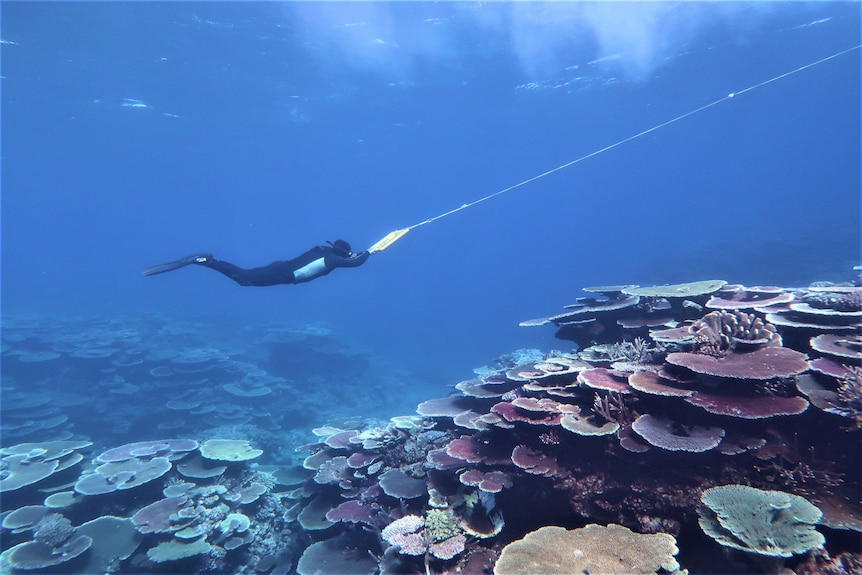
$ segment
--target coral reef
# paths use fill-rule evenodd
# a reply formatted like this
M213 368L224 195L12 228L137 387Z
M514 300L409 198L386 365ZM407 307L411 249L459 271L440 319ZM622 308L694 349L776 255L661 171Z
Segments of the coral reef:
M246 357L241 361L213 346L136 348L117 332L7 351L19 369L44 369L70 357L102 366L94 372L125 403L145 387L167 415L159 431L94 446L71 419L10 379L6 429L21 442L0 448L0 489L4 494L2 571L14 573L53 568L67 573L226 572L241 574L432 573L606 573L739 572L853 573L862 565L859 443L862 381L859 289L851 286L749 287L712 280L667 286L602 286L555 316L521 325L554 327L564 349L519 351L505 355L456 384L446 397L420 399L415 414L378 419L331 414L301 437L271 422L275 401L288 397L288 386ZM316 380L303 391L322 405L334 403L331 388ZM266 336L281 344L319 336L275 331ZM355 384L358 399L374 404L371 388ZM122 377L130 369L144 370L142 378Z
M55 475L62 476L62 472L75 466L85 457L76 451L93 445L90 441L48 441L39 443L26 443L0 448L0 492L12 491L28 486L41 483L45 480Z
M495 557L506 543L550 527L572 533L596 522L637 534L686 535L686 540L709 537L739 550L732 558L701 540L699 551L680 550L679 562L698 561L705 551L729 571L779 570L780 563L763 564L752 556L771 555L802 565L829 537L816 528L862 531L858 459L829 437L847 433L839 422L849 415L836 406L853 406L856 372L852 365L813 371L811 358L819 354L849 360L850 335L826 341L809 327L791 327L765 319L803 311L795 305L805 292L772 287L748 288L709 282L695 286L605 287L600 290L608 302L593 297L572 306L572 312L522 325L560 325L557 337L591 341L581 352L517 353L477 372L477 377L455 385L457 394L422 402L414 426L391 424L384 428L330 429L331 436L314 446L304 465L318 473L332 469L337 457L357 461L357 468L338 464L338 476L324 485L307 483L300 505L320 504L322 496L334 507L325 516L341 525L335 532L359 537L357 526L382 534L375 540L365 540L369 552L381 557L381 569L387 573L463 571L483 549ZM454 556L434 554L427 532L428 518L441 510L471 536ZM758 507L755 498L739 508L773 510L751 518L748 526L726 527L726 516L740 513L730 503L711 511L719 494L734 489L758 493L781 502ZM503 551L495 572L572 572L571 557L551 557L549 565L509 567ZM424 483L426 493L400 495L386 484L392 476ZM814 386L802 382L816 376L830 401L811 411L806 395L816 396ZM680 569L676 559L663 563L642 563L647 572ZM344 498L355 502L357 522L343 520ZM637 570L617 557L613 561L624 573ZM857 556L861 549L850 544L842 562ZM606 326L599 331L589 327L600 320ZM771 535L757 526L770 522ZM792 433L795 448L782 438ZM540 552L527 562L548 558ZM817 452L817 462L805 455ZM623 332L629 339L613 340Z
M246 566L252 567L269 556L274 565L283 554L290 553L295 559L300 538L291 537L291 529L275 530L287 510L281 497L272 493L279 480L272 473L250 469L247 454L261 454L245 441L215 441L217 455L231 462L219 475L192 478L178 471L183 464L202 455L197 441L184 439L161 440L137 442L106 450L91 460L92 472L85 472L74 484L79 495L60 513L39 505L23 506L5 516L2 527L12 532L11 540L23 540L5 550L0 557L0 564L12 572L34 570L69 562L69 573L80 563L89 572L116 571L120 562L127 564L125 571L142 572L157 570L155 564L184 564L190 560L197 570L207 572L239 571ZM24 443L6 449L13 459L20 451L36 449ZM110 510L129 509L127 518L112 516ZM153 461L158 462L158 474L150 471ZM76 527L72 520L88 519ZM106 466L124 466L118 470Z

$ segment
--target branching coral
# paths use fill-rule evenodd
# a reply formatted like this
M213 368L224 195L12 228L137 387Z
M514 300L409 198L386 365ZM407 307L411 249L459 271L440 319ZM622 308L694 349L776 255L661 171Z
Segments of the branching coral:
M798 461L779 455L766 466L755 466L764 476L768 485L781 485L799 492L808 493L816 493L819 487L832 488L842 484L841 475L812 462Z
M652 346L648 341L640 337L636 337L633 341L623 341L607 346L607 353L612 361L623 361L635 363L651 363L660 359L664 352L662 348L656 346Z
M846 372L843 377L839 380L838 397L842 404L840 407L831 408L826 410L827 411L853 419L857 429L862 428L862 366L845 366Z
M458 520L451 511L442 509L432 509L427 512L425 519L425 524L426 532L431 539L436 542L442 541L451 537L461 534L461 530L458 526Z
M820 493L832 492L844 482L844 474L835 470L834 463L830 458L818 457L813 446L800 446L796 439L790 440L774 430L768 430L766 434L768 440L758 453L757 458L765 461L764 465L754 465L754 469L761 475L753 483L765 488L777 487L807 496L816 496Z
M638 413L631 409L621 393L611 392L607 394L602 394L596 393L592 410L596 414L600 416L609 422L613 422L623 426L629 425L638 417Z

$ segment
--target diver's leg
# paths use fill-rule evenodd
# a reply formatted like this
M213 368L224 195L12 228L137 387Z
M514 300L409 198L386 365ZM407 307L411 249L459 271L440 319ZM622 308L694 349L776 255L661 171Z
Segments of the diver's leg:
M217 260L210 256L201 261L195 261L194 263L216 270L243 286L269 286L281 284L295 283L292 271L284 269L283 262L275 262L266 266L248 269L242 268L228 262Z
M145 276L155 275L175 270L191 264L198 263L212 258L212 255L207 253L198 253L173 261L149 267L142 270L142 274Z

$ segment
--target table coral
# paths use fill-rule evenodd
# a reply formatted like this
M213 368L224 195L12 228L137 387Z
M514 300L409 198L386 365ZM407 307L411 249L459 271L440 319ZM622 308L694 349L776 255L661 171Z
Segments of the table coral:
M675 538L667 534L638 534L622 526L613 524L606 526L591 524L581 529L569 530L555 526L546 526L527 534L524 538L509 544L504 549L494 567L494 575L569 575L575 573L594 573L626 575L656 573L660 570L674 571L680 568L674 556L678 553Z
M699 509L701 527L711 537L722 545L762 555L788 557L821 546L825 540L824 536L813 528L823 514L817 507L802 497L779 491L766 491L743 485L722 485L707 490L700 496L705 506Z
M200 446L200 453L202 457L212 460L234 462L245 461L259 457L263 452L262 450L253 448L247 440L215 439L209 439Z
M721 441L725 434L725 430L717 427L689 426L680 424L670 420L658 418L647 413L639 417L632 424L632 429L652 445L670 451L703 452L715 448Z
M668 354L666 361L674 365L686 368L697 373L727 378L763 380L780 377L789 377L806 371L808 367L805 354L783 347L764 347L751 352L741 353L730 353L722 357L715 357L699 353L676 352Z

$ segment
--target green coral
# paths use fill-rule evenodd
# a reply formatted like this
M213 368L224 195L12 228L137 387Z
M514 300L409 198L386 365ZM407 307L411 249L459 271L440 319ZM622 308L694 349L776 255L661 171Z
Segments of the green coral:
M624 294L648 297L663 297L667 298L680 297L692 297L712 293L724 286L727 282L723 280L707 280L684 283L682 284L647 286L649 287L627 286L621 290Z
M700 516L699 523L704 532L722 545L767 556L788 557L822 546L825 541L824 536L813 528L823 515L820 509L802 497L779 491L766 491L742 485L723 485L706 490L700 498L704 505L699 511Z
M233 462L253 459L261 455L264 451L253 448L247 440L215 439L210 439L203 443L199 449L202 456L207 459L221 461L229 461Z
M425 530L426 534L432 541L437 542L445 540L462 533L462 531L458 525L458 520L451 511L442 509L432 509L427 512L425 519Z
M147 556L152 562L160 563L178 560L194 556L209 553L213 547L202 538L190 543L186 543L173 540L161 543L155 547L147 550Z
M470 491L463 494L462 498L464 507L469 511L472 511L475 506L479 504L479 497L477 491Z

